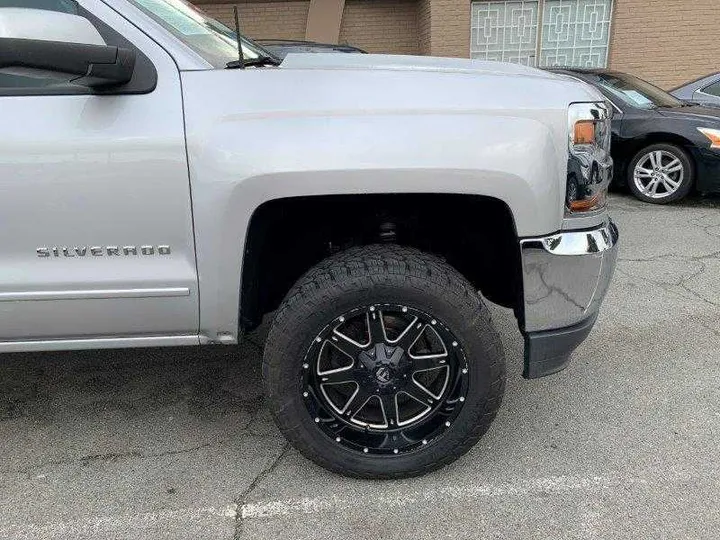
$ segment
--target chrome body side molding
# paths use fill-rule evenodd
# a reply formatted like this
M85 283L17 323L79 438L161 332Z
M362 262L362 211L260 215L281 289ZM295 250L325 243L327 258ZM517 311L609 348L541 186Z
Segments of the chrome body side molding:
M123 289L100 289L78 290L38 291L5 292L0 294L0 302L31 301L72 300L98 299L121 298L144 298L173 297L190 296L190 289L186 287L169 287L167 288L145 288Z

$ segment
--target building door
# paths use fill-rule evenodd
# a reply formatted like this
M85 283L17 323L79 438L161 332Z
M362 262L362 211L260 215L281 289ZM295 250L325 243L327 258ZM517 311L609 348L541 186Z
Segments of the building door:
M606 67L607 63L613 4L613 0L520 0L486 1L471 2L471 56L478 59L507 61L542 67L558 66L575 67Z

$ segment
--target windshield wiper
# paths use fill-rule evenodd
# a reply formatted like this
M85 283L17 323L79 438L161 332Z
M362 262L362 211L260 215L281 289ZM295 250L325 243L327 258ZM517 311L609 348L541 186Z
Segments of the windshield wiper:
M278 60L269 56L261 56L254 58L245 58L242 63L238 60L231 61L226 64L226 69L236 69L244 67L253 66L275 65L279 65Z

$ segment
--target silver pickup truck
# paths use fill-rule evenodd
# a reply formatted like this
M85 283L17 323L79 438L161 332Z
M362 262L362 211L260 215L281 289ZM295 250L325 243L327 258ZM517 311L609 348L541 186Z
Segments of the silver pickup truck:
M606 192L612 171L608 105L596 91L578 81L516 65L456 59L372 55L290 54L282 63L257 46L180 0L3 0L0 17L0 352L219 344L234 345L266 318L271 322L262 365L268 403L282 432L305 456L334 471L358 477L391 478L421 474L448 463L465 453L489 427L501 403L505 382L504 353L483 298L513 309L525 341L524 376L532 379L563 369L573 349L590 333L615 266L618 234L606 211Z

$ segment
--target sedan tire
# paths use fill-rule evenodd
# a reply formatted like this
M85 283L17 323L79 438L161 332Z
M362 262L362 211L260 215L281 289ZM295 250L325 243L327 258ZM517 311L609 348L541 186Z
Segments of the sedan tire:
M685 197L690 191L694 182L694 169L692 161L686 151L680 147L673 144L662 143L651 145L639 151L631 161L628 170L627 184L635 197L646 202L656 204L665 204L677 201Z

